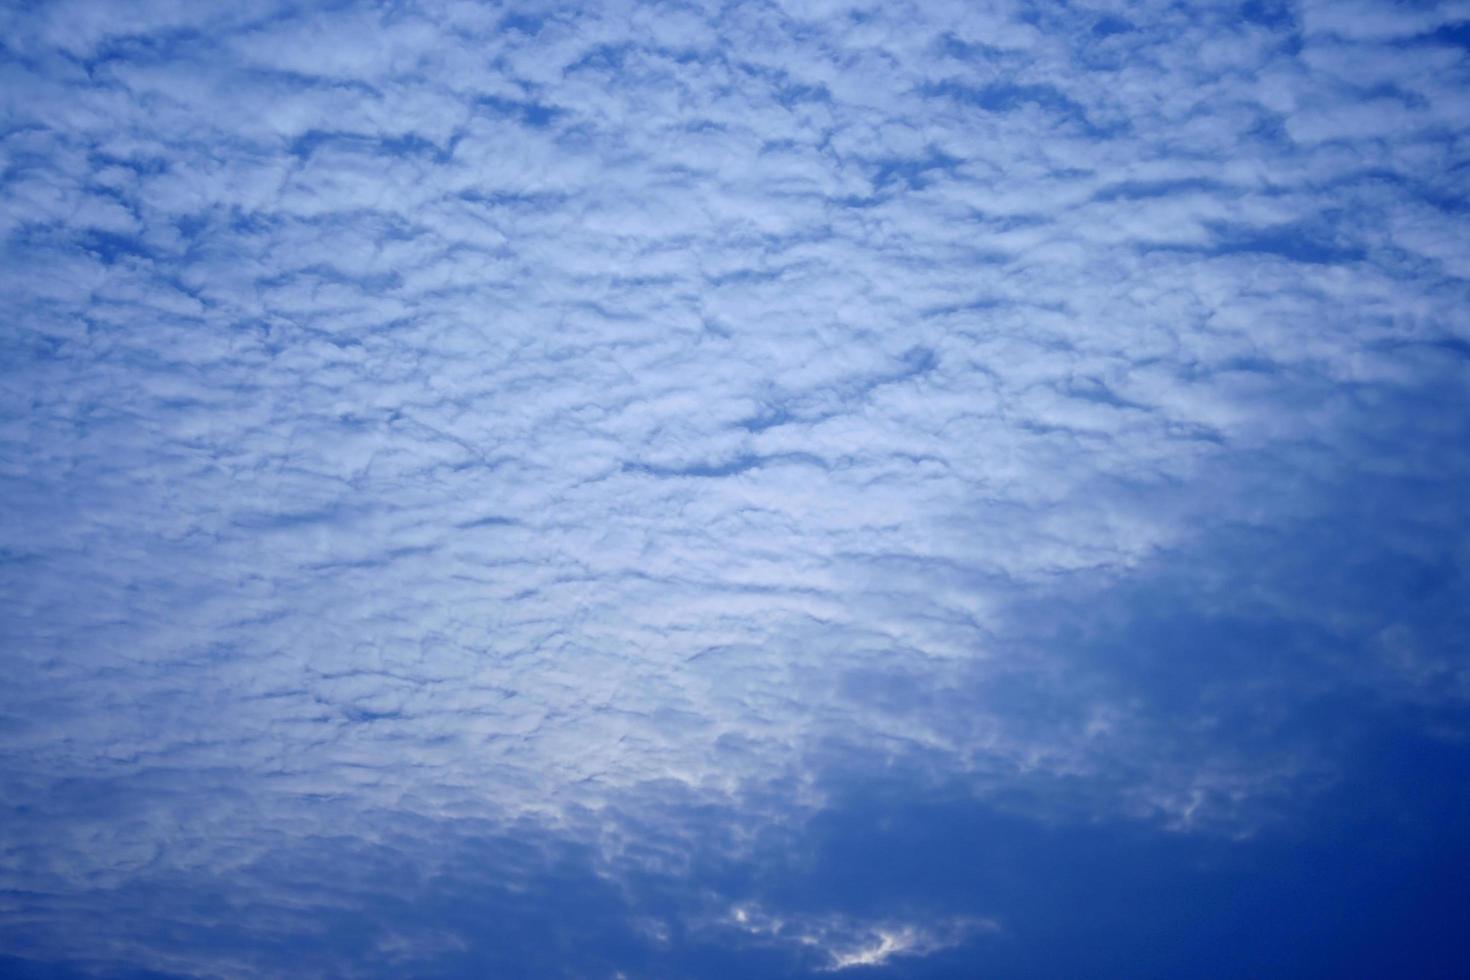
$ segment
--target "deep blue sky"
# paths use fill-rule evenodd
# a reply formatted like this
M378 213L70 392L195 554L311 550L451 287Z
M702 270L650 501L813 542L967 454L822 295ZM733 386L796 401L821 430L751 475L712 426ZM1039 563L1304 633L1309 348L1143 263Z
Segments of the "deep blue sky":
M1461 977L1470 955L1470 211L1470 7L1463 2L722 4L242 3L77 0L0 6L0 977L916 977Z

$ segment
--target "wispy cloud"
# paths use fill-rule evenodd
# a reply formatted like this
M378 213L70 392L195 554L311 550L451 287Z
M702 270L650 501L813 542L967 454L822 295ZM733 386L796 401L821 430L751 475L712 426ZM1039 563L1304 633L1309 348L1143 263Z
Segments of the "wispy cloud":
M834 972L860 967L880 966L897 957L922 956L958 945L977 933L991 932L1000 928L994 921L960 919L934 924L908 923L882 920L863 922L840 916L788 919L769 914L759 907L739 905L731 910L725 924L737 930L769 941L811 949L825 959L825 970Z

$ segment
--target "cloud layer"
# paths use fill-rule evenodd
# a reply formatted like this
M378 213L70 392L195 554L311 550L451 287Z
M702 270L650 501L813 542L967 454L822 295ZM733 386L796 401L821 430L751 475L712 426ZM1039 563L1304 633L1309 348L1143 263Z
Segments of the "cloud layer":
M902 773L918 795L943 786L1028 821L1132 821L1157 833L1243 841L1294 820L1348 776L1351 739L1380 724L1464 738L1470 421L1464 4L703 4L506 10L470 3L332 5L52 2L0 13L3 131L0 399L0 645L5 657L0 953L188 975L271 975L292 947L320 975L457 969L499 942L510 973L600 975L745 942L771 975L905 960L1006 932L1006 908L847 910L692 871L768 861L867 772ZM599 951L534 953L445 914L347 924L412 880L434 895L478 893L466 851L509 891L576 879ZM569 917L499 896L484 911L557 936ZM702 882L653 915L661 875ZM98 906L115 912L79 938Z

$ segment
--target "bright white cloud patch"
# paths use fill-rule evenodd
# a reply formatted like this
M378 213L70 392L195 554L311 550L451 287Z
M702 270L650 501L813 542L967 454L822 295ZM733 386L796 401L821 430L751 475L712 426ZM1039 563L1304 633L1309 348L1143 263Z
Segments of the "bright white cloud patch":
M761 940L810 948L819 952L826 960L825 968L829 973L857 967L880 966L895 958L921 956L958 945L977 934L996 931L999 927L993 921L960 919L934 924L909 923L883 920L864 922L840 916L788 919L769 914L757 906L736 906L729 914L726 924Z
M1461 444L1466 356L1465 9L1454 4L734 4L504 10L472 3L308 6L74 2L15 6L2 14L0 338L0 637L5 659L1 891L14 896L8 948L184 972L270 973L265 953L192 950L121 919L80 940L66 930L99 889L258 871L323 836L383 844L402 820L549 829L634 866L672 867L692 830L675 806L728 808L752 827L798 820L821 809L829 766L902 765L1030 813L1136 817L1175 829L1251 835L1278 801L1332 779L1334 750L1309 738L1246 737L1234 717L1243 697L1264 705L1249 724L1276 733L1303 690L1368 684L1392 702L1467 696L1470 678L1442 642L1462 623L1442 590L1425 626L1296 575L1291 549L1336 548L1333 528L1398 512L1344 486L1431 487L1382 540L1414 568L1465 570L1470 537L1446 486L1469 471ZM1322 662L1273 645L1256 687L1177 676L1112 647L1125 618L1176 587L1178 601L1226 618L1289 609L1324 646L1370 636L1378 659ZM870 927L821 945L837 969L960 943L917 926ZM462 941L446 930L383 939L403 964ZM262 903L245 928L291 933ZM1158 706L1180 691L1200 702L1183 720ZM1160 629L1181 658L1209 642ZM1066 786L1016 800L1015 785ZM731 832L729 854L758 844Z

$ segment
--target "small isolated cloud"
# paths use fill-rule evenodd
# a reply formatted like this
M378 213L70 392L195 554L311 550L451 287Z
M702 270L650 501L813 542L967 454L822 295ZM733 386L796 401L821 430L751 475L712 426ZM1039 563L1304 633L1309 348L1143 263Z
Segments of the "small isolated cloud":
M997 932L1001 928L995 920L979 918L956 918L935 922L916 923L885 919L862 919L838 915L816 916L799 914L782 916L770 913L755 904L742 904L731 908L723 924L757 939L803 948L817 953L824 961L822 969L828 972L842 971L857 967L880 966L895 958L921 957L966 943L981 934Z

